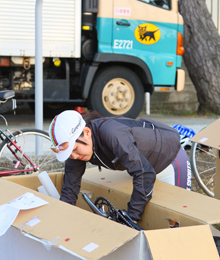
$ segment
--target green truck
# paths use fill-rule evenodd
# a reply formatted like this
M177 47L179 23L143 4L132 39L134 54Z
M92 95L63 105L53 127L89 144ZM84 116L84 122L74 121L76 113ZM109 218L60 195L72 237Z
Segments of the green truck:
M139 114L143 106L145 93L153 94L154 91L181 91L184 87L185 73L181 68L182 56L184 52L183 43L183 17L178 13L178 0L92 0L44 0L42 13L43 85L44 116L52 116L66 109L72 109L76 106L82 106L92 110L96 110L104 116L122 115L134 118ZM35 75L34 71L35 63L35 0L26 1L14 0L0 0L0 90L11 89L15 90L18 101L27 102L34 110L35 88Z

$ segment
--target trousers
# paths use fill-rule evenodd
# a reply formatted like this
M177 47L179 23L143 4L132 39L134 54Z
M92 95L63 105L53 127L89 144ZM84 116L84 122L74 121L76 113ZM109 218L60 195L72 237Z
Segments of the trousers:
M156 175L156 179L173 185L189 190L191 190L191 179L192 175L191 170L191 165L188 157L184 149L181 147L176 157L172 163L166 168L162 171Z

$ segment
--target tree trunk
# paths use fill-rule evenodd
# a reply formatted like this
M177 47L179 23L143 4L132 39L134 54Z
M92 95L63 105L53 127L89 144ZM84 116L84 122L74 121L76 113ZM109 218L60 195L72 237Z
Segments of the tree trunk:
M212 112L211 113L220 114L220 37L211 17L204 0L179 0L180 4L180 12L184 20L184 44L185 52L183 57L191 79L196 89L199 103L198 113L203 114Z

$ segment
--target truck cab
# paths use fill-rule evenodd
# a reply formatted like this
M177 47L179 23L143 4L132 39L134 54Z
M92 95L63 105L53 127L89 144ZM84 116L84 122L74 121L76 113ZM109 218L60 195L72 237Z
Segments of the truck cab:
M96 110L107 110L105 114L108 115L109 113L117 115L124 114L128 116L136 117L143 105L144 92L148 92L151 94L155 91L181 91L184 87L184 82L185 74L181 67L182 55L184 51L182 44L183 42L183 20L181 16L178 12L178 4L176 0L157 0L153 1L147 0L116 0L112 1L100 1L96 24L98 49L93 61L101 61L101 66L107 75L103 76L105 83L99 82L96 88L100 88L90 100L90 107ZM102 104L97 101L102 99ZM90 92L91 96L94 93Z

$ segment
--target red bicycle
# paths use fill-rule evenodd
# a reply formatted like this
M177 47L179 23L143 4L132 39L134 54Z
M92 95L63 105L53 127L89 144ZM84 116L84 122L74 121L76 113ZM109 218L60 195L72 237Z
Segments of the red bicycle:
M59 162L56 158L55 154L51 151L50 146L51 145L50 138L47 132L42 130L34 129L8 129L4 130L0 129L0 176L14 175L25 174L38 173L43 171L52 172L61 172L64 168L64 164ZM5 103L10 99L12 105L11 109L15 109L16 105L16 100L11 99L15 96L14 91L11 90L7 91L0 91L0 113L1 111L1 106L4 108ZM7 121L4 116L0 115L1 119L3 119L7 128Z

